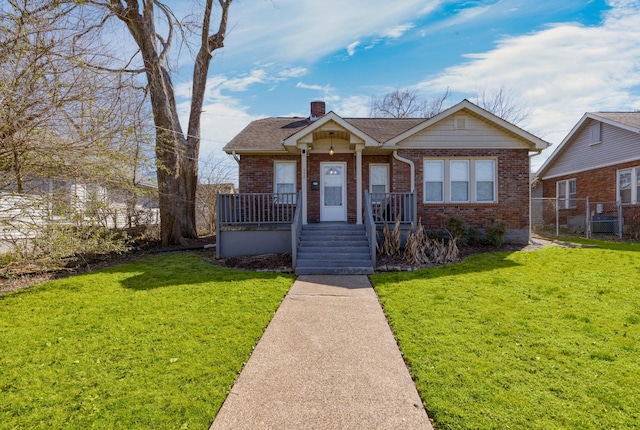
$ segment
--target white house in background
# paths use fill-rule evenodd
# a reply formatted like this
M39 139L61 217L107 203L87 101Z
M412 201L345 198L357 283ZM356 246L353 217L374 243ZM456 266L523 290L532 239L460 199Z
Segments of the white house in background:
M119 229L159 223L159 211L157 199L157 187L151 183L142 181L137 185L141 192L135 195L128 191L105 187L100 185L69 181L49 180L30 181L27 193L18 194L11 191L0 192L0 252L4 252L18 241L31 239L42 226L53 223L96 223L108 229Z

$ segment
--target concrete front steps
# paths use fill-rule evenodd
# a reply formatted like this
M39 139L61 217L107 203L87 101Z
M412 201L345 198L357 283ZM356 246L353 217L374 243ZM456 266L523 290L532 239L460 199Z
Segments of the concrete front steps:
M371 258L369 245L364 225L341 223L319 223L317 224L308 224L303 226L297 250L297 264L294 272L299 275L316 275L333 274L340 275L373 274L373 264Z

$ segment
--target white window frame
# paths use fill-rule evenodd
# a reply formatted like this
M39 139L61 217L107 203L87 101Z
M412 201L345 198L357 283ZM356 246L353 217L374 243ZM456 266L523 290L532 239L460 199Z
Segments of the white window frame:
M471 173L470 175L471 165L470 160L466 159L452 159L448 161L449 167L449 174L444 177L448 179L449 195L449 200L453 203L469 203L471 200ZM466 181L454 181L450 178L453 170L451 166L453 163L462 164L466 164ZM453 190L454 182L458 182L461 183L466 182L466 199L460 200L453 200L453 196L454 192Z
M390 193L390 167L388 163L370 163L369 166L369 193L373 195L374 193L373 189L374 185L382 185L380 184L373 184L373 176L372 171L374 167L384 167L386 170L385 185L384 183L385 189L385 194ZM375 201L372 203L380 203L379 201Z
M601 123L599 122L595 122L589 126L589 145L596 145L602 143L601 130Z
M450 158L423 158L423 204L435 204L439 203L452 204L494 204L498 203L498 160L494 157L454 157ZM427 200L426 191L426 166L428 162L434 162L441 163L443 174L443 199L440 201L431 201ZM493 187L493 200L478 200L477 193L476 167L478 161L493 161L493 173L492 177ZM451 162L467 162L468 184L467 195L468 199L464 201L456 201L452 200Z
M474 175L474 181L473 181L475 196L475 200L479 203L492 203L496 201L497 191L496 185L497 181L497 161L493 159L475 159L473 163ZM492 181L491 179L493 189L492 190L492 200L478 200L478 182L489 182L487 181L479 181L476 174L477 170L477 166L479 162L493 162L492 171Z
M635 167L627 168L618 170L616 176L616 195L618 200L622 202L622 204L629 205L640 204L640 165ZM624 202L622 201L620 185L620 176L624 173L630 173L631 180L630 185L631 190L630 202Z
M295 193L297 189L297 165L296 161L274 161L273 182L273 191L275 198L275 203L287 204L291 204L295 203L295 197L291 198L288 197L283 199L279 198L278 185L278 165L293 165L293 193ZM282 182L281 184L287 184Z
M575 209L577 206L577 183L576 178L568 179L556 182L556 196L559 201L559 209ZM575 192L571 194L571 184L575 185L574 186Z
M446 164L444 159L423 159L423 203L444 203L446 200L446 177L445 164ZM433 163L437 163L441 165L442 177L441 186L442 196L442 200L427 200L426 189L426 174L425 176L427 162Z

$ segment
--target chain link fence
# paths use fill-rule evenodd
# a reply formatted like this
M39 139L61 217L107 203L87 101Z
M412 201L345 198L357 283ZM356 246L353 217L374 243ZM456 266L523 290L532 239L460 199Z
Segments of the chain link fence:
M588 198L581 199L531 198L531 221L533 233L544 237L568 237L636 239L640 239L640 208L632 206L628 207L622 205L618 202L602 202L592 201Z

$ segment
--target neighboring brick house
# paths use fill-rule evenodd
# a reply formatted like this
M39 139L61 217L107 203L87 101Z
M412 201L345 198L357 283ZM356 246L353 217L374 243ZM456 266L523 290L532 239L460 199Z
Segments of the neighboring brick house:
M365 189L371 194L372 206L381 207L396 192L413 197L412 207L394 206L393 215L397 212L406 221L416 221L419 217L426 228L444 228L452 216L461 216L468 225L481 229L487 226L490 218L506 221L507 230L506 241L524 243L529 239L530 166L529 154L546 148L548 143L466 100L430 118L343 118L332 111L325 114L325 102L311 102L310 118L269 118L253 121L224 147L224 151L234 156L239 164L239 194L300 192L303 224L333 221L362 224L365 205Z
M538 181L542 188L542 197L555 198L559 201L560 224L565 224L568 216L585 215L584 201L588 198L590 202L619 202L622 206L625 227L624 231L634 236L640 227L640 112L597 112L584 114L578 122L537 172ZM598 210L596 205L589 210L591 217L598 216Z

